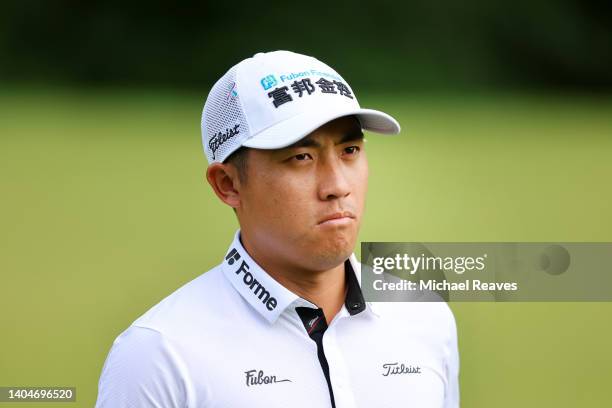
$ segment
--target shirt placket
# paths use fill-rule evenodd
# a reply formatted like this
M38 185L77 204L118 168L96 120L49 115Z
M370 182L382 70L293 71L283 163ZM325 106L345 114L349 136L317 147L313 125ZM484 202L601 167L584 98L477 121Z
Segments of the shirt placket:
M323 337L323 341L325 352L329 366L331 382L334 393L336 408L356 408L357 406L349 376L349 372L341 346L338 342L337 334L343 325L339 323L347 323L346 319L351 317L345 308L343 307L336 317L332 320Z

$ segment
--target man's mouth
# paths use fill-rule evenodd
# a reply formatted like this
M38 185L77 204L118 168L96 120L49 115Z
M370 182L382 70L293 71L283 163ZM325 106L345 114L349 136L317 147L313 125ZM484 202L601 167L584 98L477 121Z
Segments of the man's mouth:
M340 225L349 223L355 221L355 214L350 211L340 211L329 214L321 219L318 223L318 225Z

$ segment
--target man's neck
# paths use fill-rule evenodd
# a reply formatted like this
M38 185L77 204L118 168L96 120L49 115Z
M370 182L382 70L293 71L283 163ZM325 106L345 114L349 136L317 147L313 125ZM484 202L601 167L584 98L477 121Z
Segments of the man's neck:
M322 308L327 322L330 323L343 306L346 295L346 283L344 262L333 269L321 272L311 272L306 274L292 273L286 273L277 271L269 270L262 266L272 277L289 290L301 297Z
M331 269L322 271L315 271L279 264L278 258L265 256L252 247L248 241L241 237L241 242L244 248L258 265L279 283L292 292L316 305L322 309L329 324L341 309L346 297L347 288L345 267L344 262Z

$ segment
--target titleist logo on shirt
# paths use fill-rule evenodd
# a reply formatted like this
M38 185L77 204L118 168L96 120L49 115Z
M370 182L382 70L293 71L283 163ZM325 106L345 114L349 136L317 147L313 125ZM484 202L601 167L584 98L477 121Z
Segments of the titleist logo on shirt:
M395 363L387 363L383 364L383 369L384 371L382 375L385 376L403 374L420 374L422 369L418 366L414 366L410 365L406 366L402 363L394 362Z
M266 307L270 311L274 310L277 305L277 301L275 297L270 296L270 292L256 279L250 271L250 267L248 263L242 260L237 270L235 270L235 274L239 276L243 273L241 282L248 287L261 301ZM241 259L241 257L237 250L234 247L227 255L225 258L229 265L232 265Z

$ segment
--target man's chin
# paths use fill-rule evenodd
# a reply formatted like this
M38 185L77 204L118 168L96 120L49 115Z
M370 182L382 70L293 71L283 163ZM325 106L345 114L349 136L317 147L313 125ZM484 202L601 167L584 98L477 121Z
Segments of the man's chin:
M312 261L317 263L320 266L316 269L330 269L336 267L347 259L353 253L356 240L356 234L352 231L337 231L333 233L328 232L322 236L314 243L315 247L312 252Z

